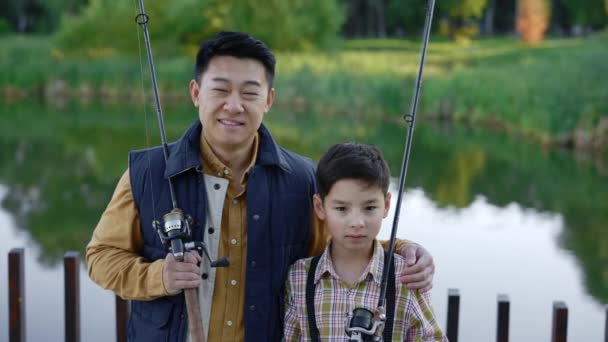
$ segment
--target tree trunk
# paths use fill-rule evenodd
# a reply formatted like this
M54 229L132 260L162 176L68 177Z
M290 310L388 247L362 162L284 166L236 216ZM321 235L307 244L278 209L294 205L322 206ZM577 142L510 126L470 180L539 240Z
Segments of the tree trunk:
M366 3L366 25L367 23L366 32L366 36L369 37L374 37L375 35L374 18L375 20L374 10L375 6L374 5L375 0L368 0Z
M376 0L375 3L376 3L377 25L378 30L377 33L378 37L383 38L387 37L386 36L385 11L385 9L384 0Z
M484 17L482 28L483 32L484 35L489 36L493 36L494 34L494 27L495 5L495 0L488 0L488 2Z

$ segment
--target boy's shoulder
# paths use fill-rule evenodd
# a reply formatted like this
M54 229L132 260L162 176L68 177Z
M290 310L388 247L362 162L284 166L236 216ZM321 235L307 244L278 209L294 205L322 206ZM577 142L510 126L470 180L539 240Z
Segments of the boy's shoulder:
M290 275L295 274L302 272L303 272L307 273L310 267L311 262L314 257L308 257L306 258L298 259L291 265L289 269L289 273Z
M402 256L402 255L395 253L393 256L393 258L395 266L395 274L400 274L405 270L407 265L406 262L405 257Z
M305 290L307 279L308 274L313 256L308 258L303 258L296 261L290 266L287 278L287 285L290 289L292 293L299 293L303 294Z

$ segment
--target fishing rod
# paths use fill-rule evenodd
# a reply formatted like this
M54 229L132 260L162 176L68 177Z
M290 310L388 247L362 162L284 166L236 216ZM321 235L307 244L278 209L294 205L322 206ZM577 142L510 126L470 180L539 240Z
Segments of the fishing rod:
M230 264L226 257L215 261L211 259L206 246L203 241L189 241L191 237L191 231L190 226L192 218L184 213L178 206L171 176L168 181L170 195L173 209L162 217L162 222L154 220L153 225L163 244L169 248L176 260L183 262L185 251L196 250L205 255L209 262L211 267L225 267ZM143 0L139 0L140 13L135 16L136 23L142 27L146 47L148 64L152 83L163 152L165 164L169 158L169 151L166 136L163 117L155 71L152 52L147 25L149 18L145 12ZM203 326L197 291L195 288L183 289L187 308L189 332L191 342L205 342L205 334Z
M422 78L433 15L435 0L427 0L426 14L421 55L420 60L415 89L412 101L411 112L403 114L403 118L409 127L407 135L400 173L399 182L399 187L392 228L389 247L383 269L381 288L378 305L376 313L364 308L358 308L354 309L353 313L346 326L346 332L349 337L349 342L366 341L382 341L385 323L387 318L386 307L386 296L390 266L393 262L396 235L400 214L400 210L404 189L404 185L407 172L408 162L411 150L411 146L420 90L422 82ZM395 315L392 311L389 315ZM392 330L388 332L392 336ZM394 301L394 297L389 299Z

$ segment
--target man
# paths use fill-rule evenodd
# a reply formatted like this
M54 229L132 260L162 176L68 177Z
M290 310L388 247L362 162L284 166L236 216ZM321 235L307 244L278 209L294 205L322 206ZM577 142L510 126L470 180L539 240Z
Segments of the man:
M188 334L183 289L198 288L203 322L209 341L280 341L283 303L282 289L289 265L297 259L322 251L327 238L312 220L312 197L315 192L314 165L310 160L279 147L262 122L276 97L273 85L275 57L261 41L242 33L222 32L202 44L196 59L195 78L190 82L189 89L194 106L198 108L199 118L178 141L169 146L169 158L165 164L162 149L154 148L129 153L129 170L121 177L111 201L102 216L87 248L87 262L90 277L101 286L132 302L128 332L130 341L184 341ZM178 206L192 218L192 240L205 242L213 259L228 255L230 267L216 269L194 252L187 252L183 262L177 262L162 244L151 224L172 209L168 178L172 182ZM403 280L413 287L430 289L433 270L432 258L421 246L408 244L402 249L413 265Z

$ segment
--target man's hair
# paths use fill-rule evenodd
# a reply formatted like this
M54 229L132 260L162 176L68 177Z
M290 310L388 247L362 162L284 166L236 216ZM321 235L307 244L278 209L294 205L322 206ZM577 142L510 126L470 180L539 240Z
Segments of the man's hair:
M372 145L356 143L339 143L330 147L321 158L317 166L316 175L317 188L319 196L323 199L328 194L335 183L343 179L352 179L361 181L370 186L376 186L381 189L386 196L390 181L390 170L380 150Z
M250 58L258 61L263 64L266 72L266 77L270 87L272 87L275 71L276 58L270 49L261 41L247 34L239 32L229 32L223 31L218 33L214 36L202 42L196 57L195 73L194 76L196 81L200 84L203 73L206 71L211 59L216 56L230 56L238 58Z

